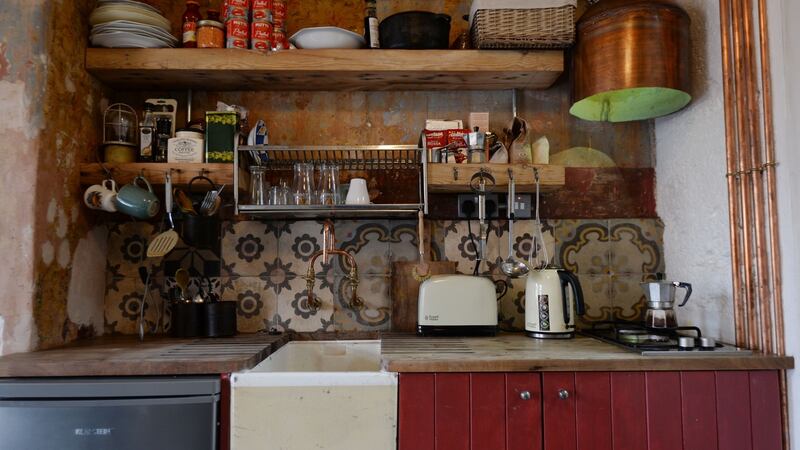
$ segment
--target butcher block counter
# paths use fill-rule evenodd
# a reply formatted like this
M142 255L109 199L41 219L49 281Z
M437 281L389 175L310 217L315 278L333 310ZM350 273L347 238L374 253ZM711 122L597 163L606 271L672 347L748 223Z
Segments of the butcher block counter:
M262 334L246 334L225 338L185 339L146 336L143 342L132 336L103 337L77 342L62 348L26 353L11 354L0 358L0 377L98 376L196 375L229 373L249 369L257 364L289 340L289 335L271 335Z
M644 356L592 338L580 336L566 340L542 340L530 338L520 333L504 333L492 338L481 337L475 338L433 338L396 334L384 336L382 343L382 366L384 370L395 372L534 372L557 371L661 371L790 369L794 367L793 357L765 356L761 355L711 356Z

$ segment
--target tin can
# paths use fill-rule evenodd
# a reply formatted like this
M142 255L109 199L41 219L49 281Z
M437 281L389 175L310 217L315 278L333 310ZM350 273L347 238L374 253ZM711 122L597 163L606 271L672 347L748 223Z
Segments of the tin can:
M226 40L226 48L235 48L248 49L248 39L239 38L228 36Z
M273 32L273 26L271 22L265 21L254 21L251 25L251 48L264 51L269 51L271 48L271 43Z
M288 48L286 44L286 34L282 29L274 28L272 35L272 43L271 45L273 50L282 50Z
M249 24L247 20L243 18L229 18L226 22L226 28L227 36L247 40L249 36Z
M253 20L266 20L271 22L273 19L273 0L253 0L252 7L252 16Z
M287 12L287 6L285 0L273 0L273 22L275 29L285 29L285 24Z

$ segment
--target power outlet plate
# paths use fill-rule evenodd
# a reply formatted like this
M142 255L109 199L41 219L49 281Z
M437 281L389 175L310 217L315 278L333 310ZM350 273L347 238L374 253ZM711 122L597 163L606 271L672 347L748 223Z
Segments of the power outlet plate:
M507 194L500 194L486 193L487 209L487 219L507 218ZM464 219L468 218L477 219L477 206L478 196L474 194L460 194L458 197L458 218ZM528 219L532 217L531 210L531 206L532 197L528 194L516 194L514 205L515 219ZM471 215L466 213L467 210L472 210Z

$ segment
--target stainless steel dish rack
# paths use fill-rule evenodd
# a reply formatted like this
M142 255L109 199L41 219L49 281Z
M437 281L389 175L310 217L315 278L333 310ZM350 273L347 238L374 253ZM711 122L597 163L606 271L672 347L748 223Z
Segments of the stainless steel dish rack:
M421 210L427 214L427 159L423 148L412 145L333 146L292 146L261 145L257 146L239 146L234 156L234 163L238 170L234 170L234 184L241 188L235 190L236 213L263 217L280 218L368 217L372 218L413 217ZM267 171L291 171L294 163L302 162L318 164L329 163L338 164L341 171L382 171L413 170L418 173L418 201L414 203L354 205L252 205L242 201L240 191L247 192L248 186L240 186L241 171L247 172L250 165L260 165L265 167ZM391 186L381 186L385 189L391 189Z

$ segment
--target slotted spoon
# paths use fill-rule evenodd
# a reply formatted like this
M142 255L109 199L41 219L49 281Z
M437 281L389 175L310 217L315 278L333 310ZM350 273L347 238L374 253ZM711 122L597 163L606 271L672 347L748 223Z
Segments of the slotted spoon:
M150 243L147 250L147 257L161 257L167 254L174 248L178 241L178 235L174 229L174 223L172 215L172 185L170 172L168 170L165 175L165 206L170 225L170 229L156 236Z

